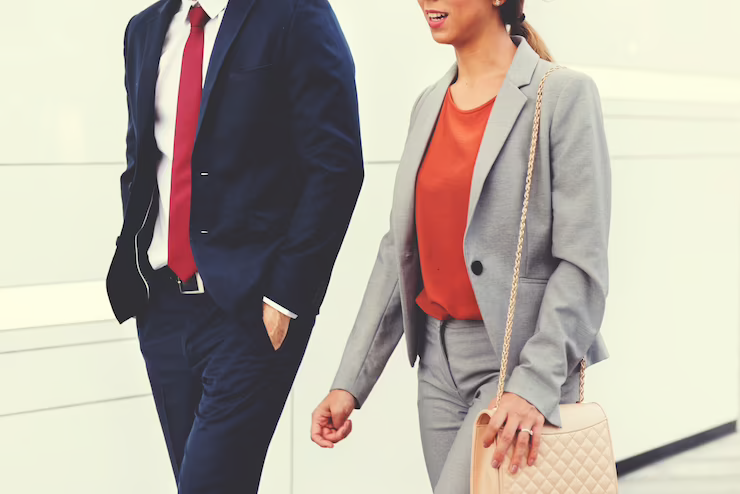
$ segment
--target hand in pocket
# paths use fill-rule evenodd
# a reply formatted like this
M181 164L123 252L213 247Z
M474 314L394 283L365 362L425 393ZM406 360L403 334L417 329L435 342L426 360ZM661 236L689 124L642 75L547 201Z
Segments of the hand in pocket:
M290 317L284 314L267 304L263 304L263 321L269 337L273 346L276 351L282 346L287 335L291 319Z

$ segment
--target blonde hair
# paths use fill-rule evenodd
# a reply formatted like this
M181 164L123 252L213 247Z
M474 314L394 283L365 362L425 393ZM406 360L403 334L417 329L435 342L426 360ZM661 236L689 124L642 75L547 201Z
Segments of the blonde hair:
M524 19L524 0L509 0L500 7L500 12L502 19L505 24L510 26L510 35L515 35L522 36L538 55L546 61L553 62L554 60L544 41L533 27Z

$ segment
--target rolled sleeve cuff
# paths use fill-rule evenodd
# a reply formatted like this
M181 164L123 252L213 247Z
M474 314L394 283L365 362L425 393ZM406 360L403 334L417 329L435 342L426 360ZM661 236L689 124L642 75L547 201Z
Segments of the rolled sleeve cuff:
M505 392L513 393L528 401L531 404L544 416L547 422L557 427L562 427L559 405L560 399L559 393L553 393L552 389L541 382L538 377L527 368L519 366L515 368L505 385Z
M287 316L293 319L297 319L298 316L292 312L278 304L266 297L263 297L263 302Z

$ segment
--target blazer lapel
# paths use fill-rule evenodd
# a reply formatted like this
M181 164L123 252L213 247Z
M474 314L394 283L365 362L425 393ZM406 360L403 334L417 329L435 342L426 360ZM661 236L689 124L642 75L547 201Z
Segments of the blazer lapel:
M202 95L201 105L197 135L199 134L203 120L214 85L229 49L233 43L254 4L255 0L243 0L239 1L230 1L224 13L224 17L217 36L211 56Z
M172 19L181 6L180 0L169 0L162 5L151 20L147 30L142 66L137 86L137 120L142 127L139 131L143 133L147 133L154 128L154 108L155 90L160 60L165 37Z
M457 76L457 68L455 64L447 73L434 87L426 97L419 101L419 107L400 161L394 196L394 225L397 248L400 254L408 251L409 245L414 243L415 207L416 184L418 172L425 155L448 89L451 84Z
M540 59L522 37L513 37L513 41L519 46L505 80L493 106L479 150L475 165L471 187L467 226L469 226L481 195L484 184L507 139L527 101L527 96L519 89L530 84L536 67Z

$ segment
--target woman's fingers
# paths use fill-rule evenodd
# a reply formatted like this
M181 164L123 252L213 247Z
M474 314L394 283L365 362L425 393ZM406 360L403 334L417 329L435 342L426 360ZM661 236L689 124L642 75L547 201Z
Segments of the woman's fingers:
M516 474L523 465L526 456L530 447L530 441L532 437L530 434L534 426L534 421L523 421L520 430L518 430L515 442L514 451L509 469L512 474Z
M353 409L354 399L348 392L334 391L327 396L327 397L314 411L312 415L311 432L311 440L323 448L333 448L334 444L339 442L346 438L352 431L352 422L348 418L351 414Z
M312 441L318 445L323 448L333 448L333 443L324 438L324 427L321 419L315 412L312 420L311 433L311 437Z
M324 427L322 430L322 435L323 439L330 441L332 443L337 443L341 441L347 437L351 433L352 427L352 420L346 420L342 426L338 429L331 427Z
M496 449L493 456L492 464L493 468L498 468L503 464L505 456L511 446L514 444L521 421L520 416L513 414L509 414L507 417L506 423L498 437L497 442Z
M531 446L528 459L528 465L531 466L535 464L538 455L541 442L542 435L542 431L544 424L544 418L540 418L536 423L533 429L532 445Z
M514 448L511 459L509 470L513 474L522 469L526 464L532 466L537 459L540 446L545 419L536 407L520 396L510 393L504 393L498 409L484 435L484 446L489 447L498 433L492 464L493 468L499 468L503 463L510 448Z
M337 431L332 425L332 417L330 408L326 402L322 402L312 414L311 435L312 441L323 448L333 448L334 444L342 439L333 440L337 437ZM344 428L351 428L351 424L344 423Z
M335 444L346 438L352 431L352 420L347 420L339 430L332 428L334 427L325 426L315 423L312 426L312 441L324 448L333 448Z
M491 446L499 432L503 427L506 421L507 416L507 412L503 409L499 407L493 415L482 437L484 447L487 448Z

